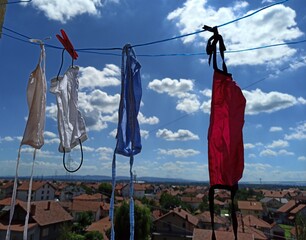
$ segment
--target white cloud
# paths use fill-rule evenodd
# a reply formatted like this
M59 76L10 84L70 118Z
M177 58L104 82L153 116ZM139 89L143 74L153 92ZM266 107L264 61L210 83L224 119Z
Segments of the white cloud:
M254 115L265 112L266 113L270 113L284 109L288 108L301 103L297 98L291 95L284 93L274 91L266 93L259 89L254 90L250 91L243 90L243 93L247 101L246 108L246 114L250 115Z
M239 49L245 49L253 47L269 45L272 43L283 43L297 38L303 35L295 23L296 12L289 7L282 5L277 5L271 8L266 9L248 18L220 28L219 31L223 36L228 49L234 50ZM205 23L211 26L216 26L235 19L244 15L249 14L255 10L246 12L248 3L244 1L236 2L229 7L221 7L217 9L208 4L208 0L185 0L183 6L169 13L167 19L175 23L181 34L185 34L197 31L201 29L203 25L203 19L205 19ZM296 53L295 49L286 45L281 47L269 48L247 52L226 54L227 62L228 65L242 65L246 64L250 65L265 64L280 64L287 60ZM212 34L205 32L203 33L189 36L181 39L186 44L196 43L194 45L203 45Z
M148 139L149 135L149 131L145 130L140 130L141 137L144 139Z
M162 155L173 156L177 158L182 157L180 158L184 158L194 156L200 154L200 152L196 150L192 149L183 149L179 148L177 149L158 149L158 154Z
M244 149L250 149L255 148L255 145L250 143L245 143L244 145Z
M302 67L305 67L306 65L306 56L302 56L299 60L294 60L290 65L290 70L296 70Z
M114 138L115 138L117 133L117 129L112 130L109 134L109 136L113 137Z
M300 161L306 161L306 156L299 156L298 159Z
M174 97L183 98L189 95L188 92L192 91L193 89L194 84L192 80L184 79L176 80L178 79L175 79L165 78L161 80L155 79L149 83L148 88L155 91L159 93L166 93L170 96Z
M285 135L285 140L302 140L306 139L306 122L304 122L300 123L296 128L291 128L292 133L288 134Z
M266 149L262 151L261 151L259 155L263 157L269 157L273 156L273 157L277 156L277 152L274 151L270 149Z
M114 149L107 147L98 147L100 148L96 149L96 153L97 151L100 155L99 159L102 160L110 160L112 157L112 155L114 151Z
M177 103L176 109L180 111L182 111L188 113L188 114L193 113L199 110L200 108L200 103L195 94L191 94L191 95L185 98L179 99Z
M192 113L198 111L200 108L200 103L197 95L193 93L193 89L194 85L193 81L188 79L181 79L179 80L175 79L165 78L161 80L155 79L149 83L148 88L161 94L164 93L168 94L169 96L178 98L176 109L187 113Z
M145 124L154 125L159 123L159 118L155 116L151 117L146 117L140 112L139 111L138 118L139 124Z
M280 140L273 141L272 144L270 144L266 147L271 148L281 148L288 147L289 145L289 143L287 141L283 140L280 139Z
M279 149L278 155L287 156L293 156L296 155L292 152L290 152L284 149L280 150Z
M254 154L250 154L249 153L248 158L256 158L256 155Z
M120 85L120 76L121 72L119 67L113 64L106 64L103 70L101 71L91 66L85 67L80 67L80 71L79 84L80 89L86 88L93 89L98 87L101 88L111 86L116 86Z
M14 137L8 136L6 136L2 138L0 136L0 143L3 142L10 142L14 141Z
M156 132L156 136L164 139L168 141L182 141L195 140L199 140L199 136L195 134L188 130L182 129L180 129L176 132L172 132L171 130L165 129L160 129Z
M55 138L58 136L54 133L49 131L44 131L44 137L49 138Z
M269 132L276 132L283 131L282 127L275 126L271 126L273 127L270 127Z
M64 23L79 15L86 14L95 16L99 16L100 14L99 8L103 7L103 4L101 0L64 0L66 1L58 0L33 0L30 4L40 11L42 11L48 19L59 21L62 23ZM27 5L26 3L22 5Z

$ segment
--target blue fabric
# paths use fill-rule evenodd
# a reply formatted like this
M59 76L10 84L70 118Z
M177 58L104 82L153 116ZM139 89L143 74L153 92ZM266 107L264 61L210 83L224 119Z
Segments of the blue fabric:
M117 132L117 139L118 143L116 149L116 153L126 156L136 155L140 152L142 147L141 142L140 131L139 124L137 118L139 111L141 101L142 93L140 70L141 66L137 60L134 52L130 45L126 45L123 50L122 60L121 77L121 96L119 108L119 116ZM124 64L125 56L126 54L126 64Z
M139 124L137 118L139 111L141 101L142 93L140 70L141 66L139 62L137 61L135 53L130 45L128 44L124 46L122 54L121 77L121 95L118 116L117 141L112 164L112 193L110 205L110 211L109 215L112 223L111 232L111 240L115 240L114 221L114 203L116 179L116 153L125 156L130 157L130 208L129 212L130 218L130 240L134 240L134 231L135 225L134 216L133 183L133 173L132 171L134 159L134 155L140 153L142 148Z

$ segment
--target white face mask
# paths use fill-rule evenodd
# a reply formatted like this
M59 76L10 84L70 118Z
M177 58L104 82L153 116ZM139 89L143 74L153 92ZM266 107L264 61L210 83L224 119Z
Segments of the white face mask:
M44 143L44 138L43 134L45 125L45 120L46 98L46 87L45 64L45 50L43 45L41 45L41 54L36 68L31 74L29 78L27 89L27 100L28 104L29 112L28 118L21 145L29 145L36 149L40 149Z
M64 75L64 76L52 79L51 82L50 92L56 95L56 98L58 110L57 116L58 124L58 128L60 139L59 152L70 152L73 147L77 146L81 142L87 141L87 135L86 131L85 122L78 108L78 89L79 85L78 78L79 67L75 66L69 68Z

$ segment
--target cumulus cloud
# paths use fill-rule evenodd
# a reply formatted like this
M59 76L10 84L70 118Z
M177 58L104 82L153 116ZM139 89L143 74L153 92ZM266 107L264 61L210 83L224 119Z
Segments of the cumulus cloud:
M139 111L138 118L139 124L143 124L154 125L159 123L159 118L155 116L151 117L146 117L140 112Z
M112 156L114 150L112 148L106 147L99 147L99 148L95 150L100 156L99 159L102 160L110 160Z
M255 145L250 143L245 143L244 146L245 149L250 149L255 148Z
M273 141L272 144L270 144L266 147L271 148L281 148L288 147L289 145L288 141L282 140L281 139L279 140Z
M300 123L296 128L290 128L291 132L290 134L286 134L285 136L285 140L302 140L306 139L306 122L304 122Z
M268 45L272 43L283 43L297 38L303 35L297 26L295 21L296 13L292 8L282 5L276 5L257 14L251 17L223 27L220 31L226 41L227 49L235 50ZM182 6L168 14L167 19L174 22L181 34L185 34L197 31L201 29L203 25L203 19L212 26L217 26L224 23L245 15L249 14L255 10L247 11L249 4L245 1L234 2L230 7L222 7L217 9L210 5L207 0L186 0ZM279 64L287 60L296 53L296 50L287 45L275 48L269 48L241 53L236 53L226 54L227 62L228 65L254 65L270 63ZM194 43L197 45L204 45L201 43L206 42L211 33L204 32L204 33L189 36L181 39L186 44ZM239 38L238 36L244 36Z
M8 136L4 136L6 137L1 138L3 137L0 137L0 143L3 142L10 142L14 141L14 137Z
M104 7L102 0L64 0L66 1L58 0L32 0L31 5L40 11L44 13L47 18L52 20L59 21L62 23L65 23L75 17L84 14L88 14L94 16L100 16L100 8ZM115 1L105 1L108 2L117 2ZM27 5L25 2L23 5Z
M103 70L99 70L91 66L85 67L80 67L79 85L80 89L87 88L93 89L98 87L99 88L111 86L116 86L120 85L120 76L121 72L119 67L113 64L106 64Z
M148 88L156 92L161 94L164 93L168 94L169 96L178 98L176 109L187 113L191 113L195 112L199 110L201 105L196 94L193 93L194 82L192 80L186 79L181 79L179 80L175 79L165 78L161 80L155 79L149 83Z
M306 161L306 156L299 156L298 159L300 161Z
M275 126L271 126L273 127L270 127L269 132L278 132L283 131L282 127Z
M54 133L49 131L44 131L44 137L49 138L55 138L58 136Z
M273 157L277 156L277 152L270 149L266 149L262 151L261 151L259 155L262 157L269 157L273 156Z
M303 102L297 98L291 95L284 93L273 91L266 93L259 89L255 89L257 90L248 91L244 90L243 93L247 101L246 108L246 114L253 115L255 115L263 112L270 113L291 107L295 105L302 104L303 104Z
M156 132L156 136L160 138L162 138L168 141L182 141L195 140L199 140L199 136L195 134L188 130L182 129L180 129L176 132L172 132L171 130L165 129L160 129Z
M177 149L158 149L158 154L162 155L173 156L177 158L184 158L194 156L200 154L200 152L196 150L192 149L183 149L179 148Z

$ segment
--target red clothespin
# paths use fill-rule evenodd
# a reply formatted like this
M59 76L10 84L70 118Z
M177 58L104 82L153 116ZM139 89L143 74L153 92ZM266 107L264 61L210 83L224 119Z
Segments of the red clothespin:
M63 29L59 30L61 31L63 37L61 37L61 36L57 34L56 36L58 39L62 44L69 54L71 55L72 59L76 60L78 57L78 55L73 46L67 35Z

